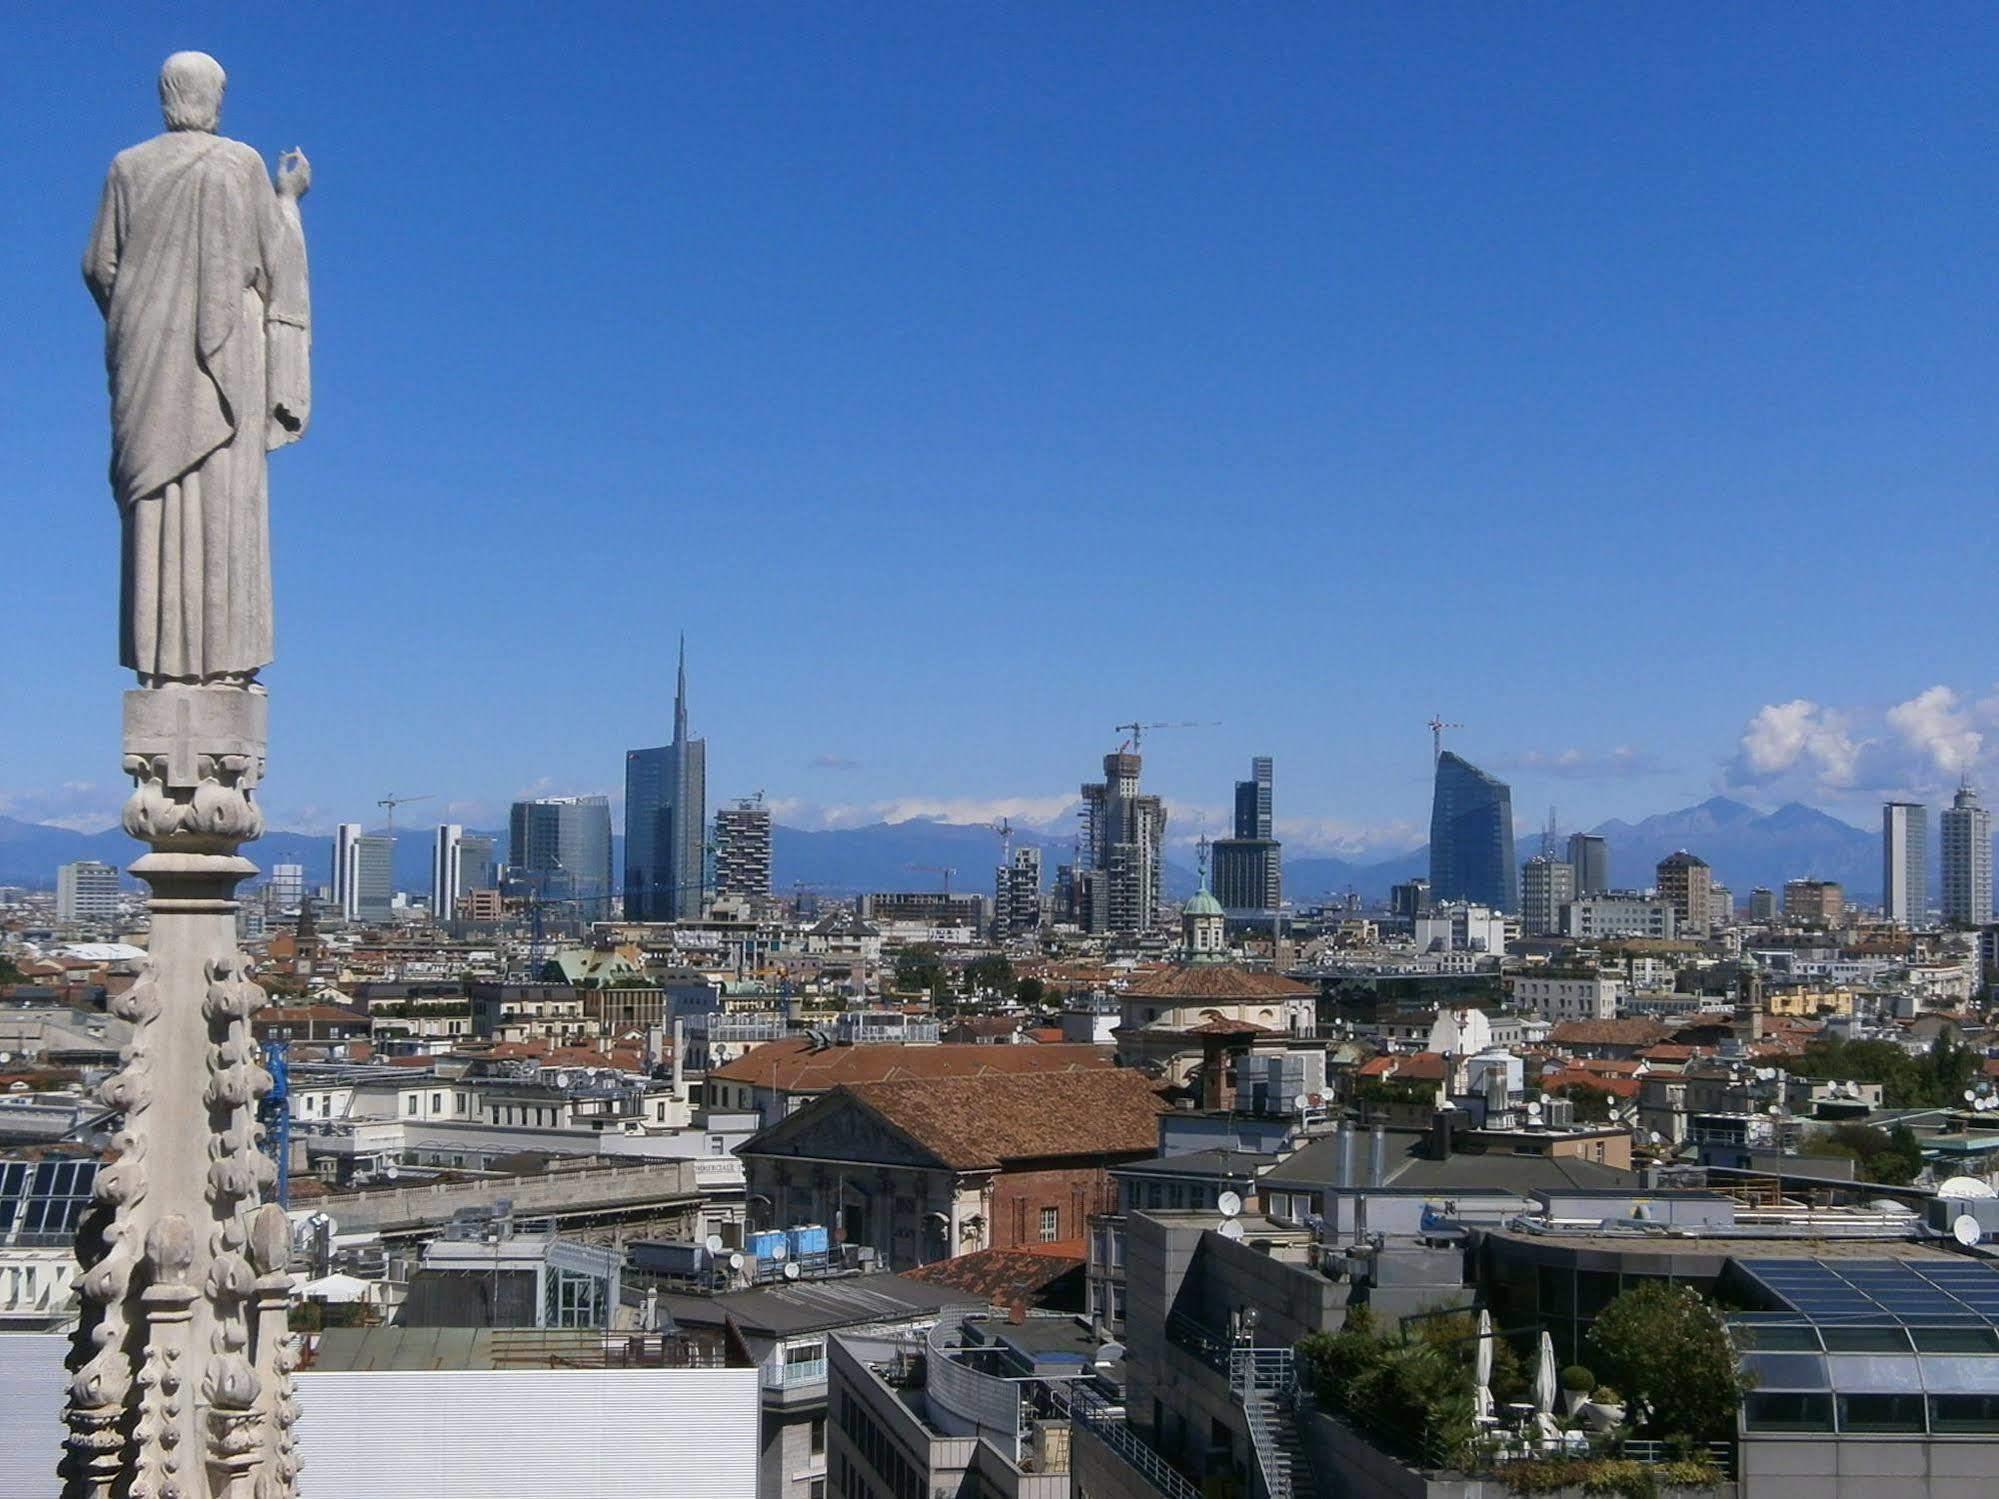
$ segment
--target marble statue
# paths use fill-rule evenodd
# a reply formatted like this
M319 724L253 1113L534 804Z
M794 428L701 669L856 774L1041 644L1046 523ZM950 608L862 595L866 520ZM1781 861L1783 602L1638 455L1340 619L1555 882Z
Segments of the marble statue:
M114 158L83 264L83 274L105 317L112 428L111 483L122 521L121 662L144 682L248 683L273 657L265 453L302 436L309 416L309 294L299 201L310 185L310 166L300 151L284 153L274 185L255 149L216 134L226 76L213 57L184 51L167 59L158 84L167 130Z
M255 674L273 658L265 453L303 434L309 412L306 262L298 205L311 177L303 154L287 152L274 185L253 149L215 135L225 75L212 57L185 51L166 60L159 82L168 131L115 158L83 268L105 318L112 421L112 485L123 523L122 662L139 680L124 696L123 765L136 785L122 812L125 830L150 848L131 868L150 885L148 954L139 977L111 1006L134 1030L99 1098L118 1115L115 1162L101 1170L77 1240L82 1312L69 1359L64 1499L290 1499L298 1484L286 1214L262 1198L280 1169L264 1150L257 1107L272 1085L251 1021L266 999L236 945L237 884L258 871L238 850L263 830L254 792L264 770L269 698Z

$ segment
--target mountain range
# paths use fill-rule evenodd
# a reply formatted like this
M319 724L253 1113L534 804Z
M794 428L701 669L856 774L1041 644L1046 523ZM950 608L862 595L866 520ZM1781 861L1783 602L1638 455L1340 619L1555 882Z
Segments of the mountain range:
M1740 901L1757 884L1776 889L1789 877L1837 879L1853 899L1879 894L1880 836L1794 802L1769 813L1717 796L1696 805L1630 822L1614 819L1589 830L1609 840L1612 882L1627 889L1650 886L1657 861L1683 847L1702 856ZM940 888L943 868L952 869L951 888L989 892L1002 847L988 827L915 819L827 831L773 827L773 885L781 894L802 885L835 894L864 890ZM0 883L49 888L57 865L86 857L126 867L143 849L117 829L90 834L0 816ZM1427 874L1427 846L1384 857L1296 856L1285 861L1286 897L1303 905L1352 889L1370 900L1383 898L1391 884ZM301 863L310 886L329 880L330 840L326 835L271 831L249 850L261 867ZM427 830L411 830L399 837L394 869L399 888L420 892L428 887L430 846ZM1072 839L1022 830L1013 841L1044 848L1044 878L1052 881L1054 866L1072 857ZM1169 858L1165 883L1169 896L1182 899L1197 887L1195 869ZM1517 850L1523 860L1539 848L1539 835L1520 835ZM497 857L505 858L506 831L496 830ZM614 865L622 859L621 840L614 840ZM1940 840L1931 836L1933 860Z

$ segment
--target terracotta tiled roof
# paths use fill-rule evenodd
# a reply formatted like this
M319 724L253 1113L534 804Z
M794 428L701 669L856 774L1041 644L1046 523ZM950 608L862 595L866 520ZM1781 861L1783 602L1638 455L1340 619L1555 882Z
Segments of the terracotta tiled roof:
M1442 1081L1445 1076L1445 1058L1441 1053L1420 1052L1411 1054L1388 1054L1374 1057L1357 1069L1357 1076L1369 1078L1397 1078L1415 1081Z
M1634 1078L1614 1076L1575 1068L1543 1073L1540 1082L1542 1090L1552 1091L1570 1086L1579 1086L1599 1089L1621 1098L1635 1098L1641 1091L1641 1084Z
M1665 1040L1671 1032L1666 1028L1648 1019L1634 1017L1621 1019L1568 1021L1555 1026L1548 1038L1553 1045L1603 1044L1645 1047Z
M1224 964L1209 963L1180 965L1137 976L1123 992L1134 998L1180 1001L1205 1000L1268 1000L1313 996L1317 991L1314 986L1269 973Z
M1066 1244L976 1251L903 1272L905 1277L974 1294L994 1303L1010 1302L1017 1298L1035 1304L1053 1283L1080 1270L1085 1262L1080 1246L1072 1240Z
M872 1044L821 1046L804 1037L790 1037L757 1046L741 1057L709 1073L709 1078L777 1088L791 1092L818 1092L839 1086L896 1080L1109 1069L1114 1063L1110 1047L1073 1043L1010 1046L970 1043L948 1043L936 1045Z
M863 1105L957 1169L991 1168L1016 1160L1151 1154L1157 1147L1157 1116L1168 1108L1150 1078L1133 1070L1107 1068L1062 1073L935 1078L856 1085L848 1089ZM1032 1052L1046 1048L1008 1048Z
M1249 1021L1222 1017L1214 1017L1197 1025L1185 1028L1184 1034L1196 1036L1214 1036L1260 1034L1270 1034L1270 1028Z

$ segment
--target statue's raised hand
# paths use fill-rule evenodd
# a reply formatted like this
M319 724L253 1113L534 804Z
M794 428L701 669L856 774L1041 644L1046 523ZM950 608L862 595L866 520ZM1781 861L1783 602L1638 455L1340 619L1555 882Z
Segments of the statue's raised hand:
M280 196L295 199L301 198L308 192L311 182L311 167L309 161L301 150L293 148L280 155L275 189Z

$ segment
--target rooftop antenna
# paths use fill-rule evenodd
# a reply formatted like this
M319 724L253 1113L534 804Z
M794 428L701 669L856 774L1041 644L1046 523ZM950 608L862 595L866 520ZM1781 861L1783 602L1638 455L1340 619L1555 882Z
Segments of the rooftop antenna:
M1544 856L1552 858L1557 835L1557 809L1552 803L1549 808L1547 822L1543 834L1541 851Z
M1427 725L1433 735L1433 764L1441 760L1443 731L1447 729L1460 729L1465 727L1462 723L1445 721L1438 715L1433 715Z

